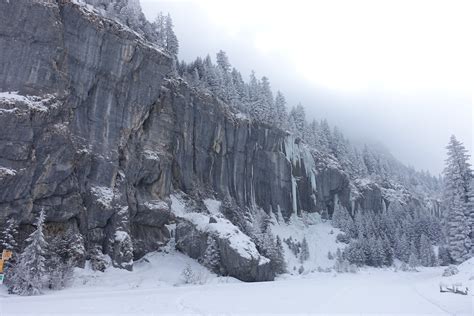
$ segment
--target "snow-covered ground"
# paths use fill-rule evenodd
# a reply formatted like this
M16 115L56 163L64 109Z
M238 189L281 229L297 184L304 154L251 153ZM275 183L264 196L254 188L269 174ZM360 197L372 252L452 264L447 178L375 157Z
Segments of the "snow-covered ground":
M135 315L192 314L326 314L427 315L473 315L473 292L466 296L450 293L440 293L439 286L441 282L449 286L461 282L464 286L473 275L474 258L458 266L459 274L449 277L441 277L444 267L420 268L418 272L396 272L394 268L384 269L365 268L356 273L317 272L317 267L330 268L335 262L327 258L328 251L334 252L343 245L335 242L338 231L327 222L322 222L318 216L306 216L302 218L293 217L289 224L278 224L276 220L271 227L272 231L282 239L291 236L294 241L300 241L306 236L310 252L310 259L303 263L304 271L301 275L294 267L299 267L301 263L283 242L290 273L279 277L275 282L245 283L229 277L220 277L210 272L196 261L170 248L162 252L152 253L134 263L134 272L112 268L102 272L92 271L87 265L85 269L76 269L73 285L63 291L50 291L41 296L23 297L7 295L5 288L0 285L0 316L16 315ZM185 284L182 272L188 265L194 273L195 284ZM205 203L213 215L217 206L210 200Z
M311 273L301 276L286 275L273 282L243 283L231 278L217 277L206 270L193 260L178 253L155 253L147 256L145 260L137 263L133 272L109 268L105 273L95 272L86 269L77 271L75 285L62 291L49 292L42 296L30 297L7 296L3 287L0 293L0 315L49 315L53 314L70 315L116 315L131 314L135 315L190 314L293 314L297 313L328 314L472 315L473 308L472 303L473 297L439 292L438 286L441 279L442 268L431 268L416 272L395 272L391 269L367 269L355 274ZM200 285L184 285L182 279L181 272L188 263L206 284ZM461 268L461 275L468 275L473 264Z
M280 220L280 223L274 221L271 227L271 231L283 240L290 237L297 242L302 242L305 237L308 245L310 255L308 260L301 263L298 257L293 254L286 243L283 242L285 253L285 259L287 263L287 268L291 274L296 274L300 266L304 267L304 273L315 271L319 268L330 268L334 266L335 260L328 259L328 251L335 257L338 248L343 249L345 244L336 243L336 237L340 230L332 226L329 221L322 221L318 213L310 214L304 213L302 217L292 216L289 225Z

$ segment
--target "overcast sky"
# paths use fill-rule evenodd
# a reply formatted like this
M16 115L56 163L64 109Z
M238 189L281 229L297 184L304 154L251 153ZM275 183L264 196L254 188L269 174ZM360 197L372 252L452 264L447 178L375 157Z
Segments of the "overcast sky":
M300 102L305 106L308 118L327 118L331 126L336 125L352 140L372 142L381 142L400 160L406 164L438 174L442 170L445 157L445 147L451 134L455 134L472 153L474 113L472 108L473 76L473 6L471 1L380 1L342 1L214 0L140 0L145 14L151 20L159 11L168 12L172 15L180 45L179 57L187 62L209 53L214 60L215 53L221 49L227 52L231 63L247 78L253 68L259 76L269 76L273 90L282 90L290 106Z

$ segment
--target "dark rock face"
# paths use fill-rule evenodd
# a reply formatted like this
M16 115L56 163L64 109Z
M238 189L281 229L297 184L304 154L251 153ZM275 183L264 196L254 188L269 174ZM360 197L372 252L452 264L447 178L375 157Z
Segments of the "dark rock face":
M163 79L171 70L171 60L169 56L159 53L134 34L115 22L100 17L66 1L60 3L20 0L0 3L0 91L17 91L22 95L36 95L34 100L20 100L8 96L0 100L1 107L0 120L5 127L0 137L0 166L13 171L0 178L0 222L13 215L23 224L31 223L38 208L45 207L48 222L76 222L86 238L89 248L98 243L104 250L118 248L109 244L113 237L113 229L122 218L113 219L120 209L127 208L128 225L120 229L138 236L152 236L155 244L166 241L168 233L163 225L170 217L169 210L157 209L149 210L143 206L145 201L157 199L157 195L150 196L133 188L137 181L142 181L140 174L142 168L153 168L155 163L138 162L136 167L127 166L124 156L128 149L131 136L143 126L159 97ZM141 248L155 248L146 243L137 248L139 254L144 252Z
M296 212L332 212L335 194L347 209L351 209L349 177L337 168L327 167L316 168L312 155L304 146L281 130L236 118L218 99L202 91L195 90L179 79L168 79L172 68L172 59L120 24L102 17L68 1L42 1L17 0L0 2L0 92L18 91L18 95L0 95L0 210L0 226L11 216L19 220L22 231L29 227L40 207L46 210L48 225L63 224L82 233L89 253L100 250L110 255L115 265L130 269L130 255L124 245L133 244L133 254L136 259L150 251L157 250L170 239L170 234L166 225L176 220L170 210L169 195L177 189L193 197L212 192L222 199L231 198L239 207L259 206L268 212L280 209L285 218ZM219 239L219 247L227 274L248 281L273 279L273 274L268 265L241 257L223 239ZM194 258L202 254L208 236L200 236L190 244L178 243L178 247ZM380 195L359 201L363 207L376 207ZM180 238L186 238L185 228L181 224L176 231Z

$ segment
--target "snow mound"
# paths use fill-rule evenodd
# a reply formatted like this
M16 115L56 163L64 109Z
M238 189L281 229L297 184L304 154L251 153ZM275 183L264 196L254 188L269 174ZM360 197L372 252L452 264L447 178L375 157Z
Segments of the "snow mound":
M474 282L474 257L473 257L464 262L457 266L458 271L460 271L458 273L452 276L443 278L445 280L449 280L449 282L456 283L461 283L466 284L469 282Z
M160 252L150 253L134 263L134 270L132 271L111 267L107 268L105 272L93 271L87 262L85 269L76 268L74 282L72 288L65 291L72 291L84 288L99 290L103 288L118 290L125 290L148 289L184 285L182 272L188 265L199 280L198 284L213 283L241 282L233 278L219 277L201 265L196 261L183 254L175 251L168 252L170 253Z

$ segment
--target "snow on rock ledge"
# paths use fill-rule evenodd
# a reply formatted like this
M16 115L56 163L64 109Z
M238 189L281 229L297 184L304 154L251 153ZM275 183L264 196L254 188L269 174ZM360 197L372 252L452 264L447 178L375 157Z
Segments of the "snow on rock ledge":
M221 274L235 277L243 281L265 281L274 279L274 274L270 266L270 260L260 254L252 240L228 220L218 216L212 216L212 222L210 222L211 216L206 214L191 211L187 213L184 205L177 197L173 196L171 209L178 218L178 224L176 228L176 248L195 259L202 259L208 246L208 238L214 238L218 245L220 257L220 266L219 271ZM214 214L216 210L209 210ZM205 204L210 205L209 200Z

